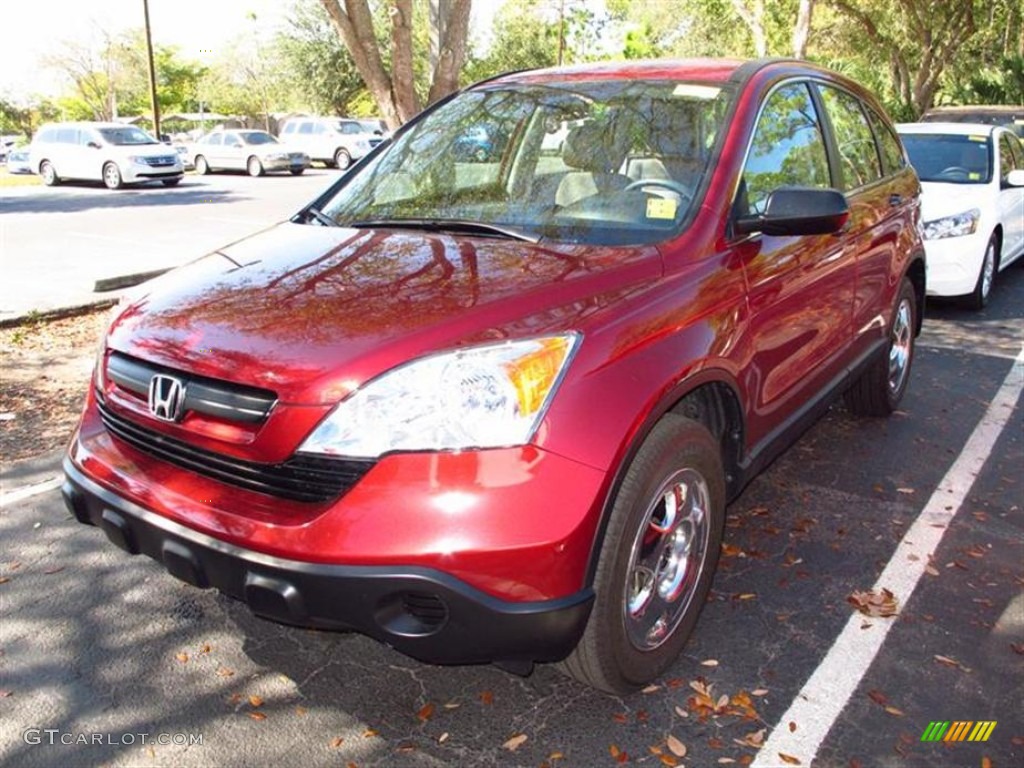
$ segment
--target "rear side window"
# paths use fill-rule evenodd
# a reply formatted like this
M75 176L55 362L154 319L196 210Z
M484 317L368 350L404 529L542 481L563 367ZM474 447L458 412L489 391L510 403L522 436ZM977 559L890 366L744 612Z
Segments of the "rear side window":
M218 133L210 136L208 142L211 146L218 146L222 144L223 134Z
M834 132L841 167L843 190L848 191L867 185L881 178L882 172L873 134L858 99L847 93L826 85L819 85L823 101Z
M305 135L313 134L313 124L309 122L304 122L299 125L298 133Z
M79 144L78 139L79 131L75 128L61 128L57 130L56 142L64 144Z
M36 140L42 143L54 143L56 140L57 132L57 128L47 128L40 131Z
M769 193L779 186L804 186L826 188L832 186L820 120L806 84L798 83L784 86L770 95L762 111L753 138L742 178L741 195L745 194L746 200L737 200L738 211L741 215L762 211Z
M877 140L882 159L883 167L885 175L892 175L903 169L906 163L901 144L896 135L884 120L869 107L866 111Z
M288 123L284 128L283 133L286 134L294 133L296 125L295 123Z

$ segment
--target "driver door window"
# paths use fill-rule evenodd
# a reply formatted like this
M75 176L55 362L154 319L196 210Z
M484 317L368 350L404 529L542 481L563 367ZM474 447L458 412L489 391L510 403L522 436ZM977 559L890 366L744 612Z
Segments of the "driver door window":
M781 87L769 97L765 104L752 140L740 187L737 209L739 215L763 212L765 203L770 192L779 186L797 186L827 188L832 186L820 119L806 84L798 83Z

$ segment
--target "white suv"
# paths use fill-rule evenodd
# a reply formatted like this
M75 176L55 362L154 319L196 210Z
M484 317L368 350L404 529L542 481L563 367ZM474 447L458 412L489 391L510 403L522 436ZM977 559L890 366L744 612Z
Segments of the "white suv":
M330 117L299 117L287 121L280 133L278 138L290 146L306 153L311 159L345 170L384 140L380 131L373 131L368 121Z
M115 123L89 122L68 122L43 125L37 132L29 149L32 169L40 174L46 185L53 186L66 179L102 180L109 189L117 189L127 184L159 180L166 186L175 186L183 177L183 167L177 150L159 142L146 132L134 126Z

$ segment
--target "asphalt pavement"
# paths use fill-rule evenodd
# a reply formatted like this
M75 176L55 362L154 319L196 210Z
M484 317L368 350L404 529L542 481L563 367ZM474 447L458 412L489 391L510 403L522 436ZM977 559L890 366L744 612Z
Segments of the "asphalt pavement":
M274 174L254 179L244 174L186 175L181 184L172 188L152 184L112 191L97 183L66 183L54 188L39 186L0 188L0 321L116 297L116 292L96 292L97 282L173 268L288 217L339 178L340 171L314 168L299 176Z
M448 668L419 664L361 636L290 628L260 620L229 598L181 584L148 559L128 557L99 532L71 520L54 485L55 457L3 472L0 511L0 764L16 766L199 766L232 765L480 766L715 765L808 765L829 767L1014 766L1024 765L1024 479L1024 419L1019 399L1024 318L1024 266L1000 274L990 308L977 314L949 305L930 306L904 406L889 420L855 419L839 404L730 504L725 549L711 598L684 656L649 690L616 698L583 687L546 665L523 679L489 666ZM897 562L920 563L920 580L892 618L860 616L847 600L854 591L868 590ZM933 721L997 723L986 742L922 742L922 734ZM867 639L886 625L877 653L836 659L830 651L852 619ZM831 676L820 709L837 711L832 719L787 719L821 669ZM939 543L923 557L902 550L922 524ZM765 742L803 748L816 730L822 737L811 753L760 749ZM966 456L973 461L964 476L948 480ZM993 442L977 453L978 426ZM921 515L937 507L942 523Z

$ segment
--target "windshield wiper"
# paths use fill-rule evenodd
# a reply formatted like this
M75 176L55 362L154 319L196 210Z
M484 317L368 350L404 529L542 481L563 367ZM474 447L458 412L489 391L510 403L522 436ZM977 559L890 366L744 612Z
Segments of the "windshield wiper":
M534 243L538 243L541 238L514 227L468 220L440 219L401 219L358 220L344 224L355 228L400 228L422 230L436 232L458 232L493 237L499 237Z
M311 217L324 226L331 227L336 227L340 226L335 220L328 216L318 209L314 207L311 207L306 210L306 221L308 222Z

